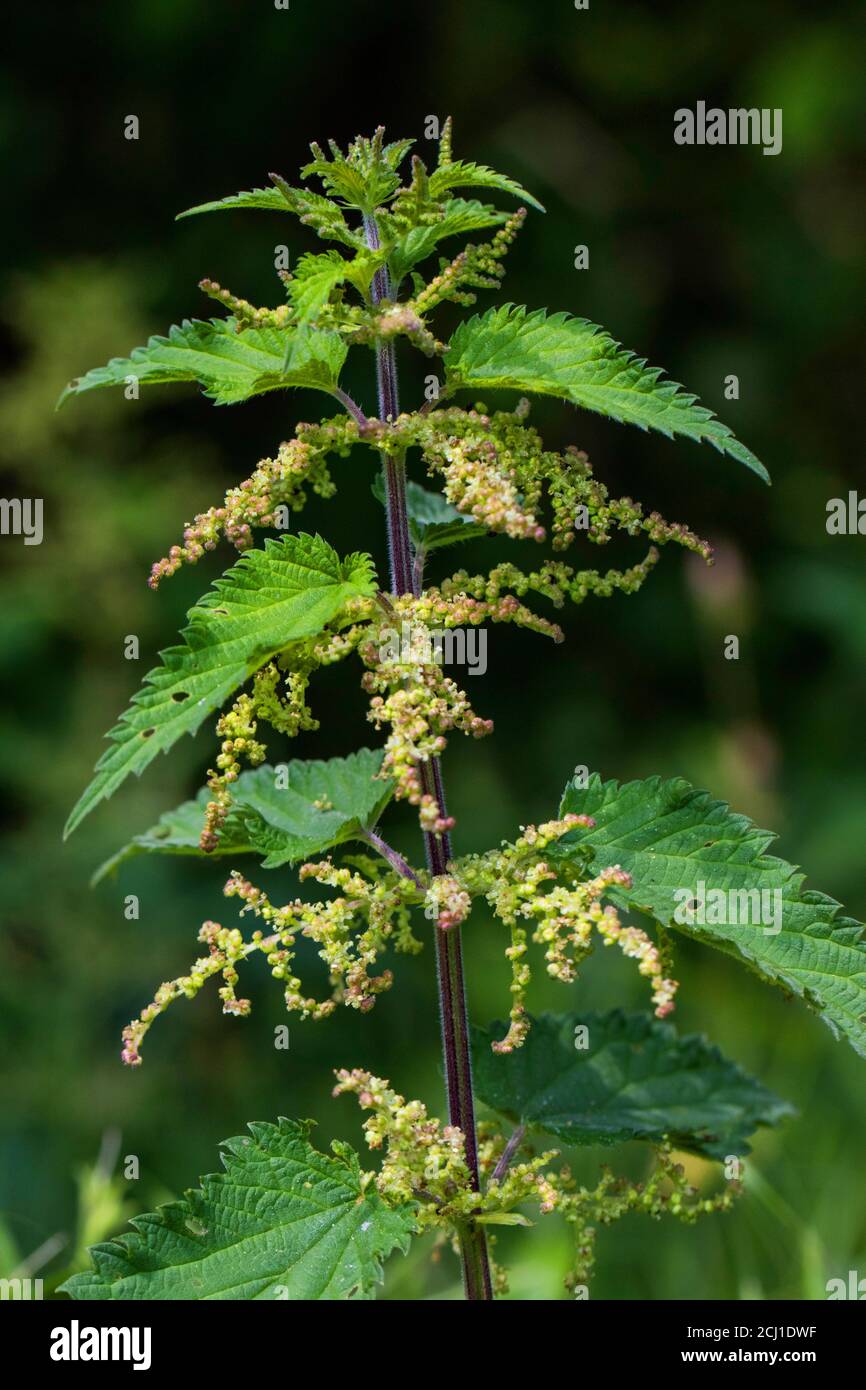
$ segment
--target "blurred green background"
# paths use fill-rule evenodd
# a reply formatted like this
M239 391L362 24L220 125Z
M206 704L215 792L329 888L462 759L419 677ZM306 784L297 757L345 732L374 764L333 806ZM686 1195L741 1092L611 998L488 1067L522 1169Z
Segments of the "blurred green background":
M710 449L649 436L547 401L532 412L552 444L586 447L604 481L710 537L720 558L709 573L671 549L639 597L595 601L565 614L566 646L503 628L490 634L488 675L469 684L477 709L497 722L492 740L452 742L445 766L459 850L485 849L526 821L548 817L576 763L610 776L684 775L780 833L780 851L861 918L866 914L866 585L862 538L826 535L825 505L862 479L863 12L847 4L626 4L450 0L426 6L220 0L130 0L124 5L20 7L12 25L0 100L6 191L0 440L3 495L45 498L45 542L37 548L5 536L0 547L0 663L5 684L0 740L3 908L0 1264L53 1278L82 1260L83 1245L214 1168L217 1143L255 1117L315 1116L322 1142L361 1135L353 1103L329 1101L331 1067L365 1065L441 1109L432 951L397 962L397 986L366 1019L348 1009L325 1025L291 1023L290 1051L273 1049L281 996L264 973L248 969L255 1013L247 1023L221 1017L213 990L159 1020L135 1074L118 1062L120 1027L193 958L199 921L224 912L219 865L136 860L93 893L87 879L104 856L198 787L214 746L206 732L127 787L63 847L59 832L111 725L193 601L234 555L226 549L151 594L144 578L190 518L323 407L315 396L270 397L218 412L189 388L93 395L53 413L62 384L182 317L209 311L195 284L206 273L255 302L279 302L272 248L285 239L293 255L318 244L292 221L257 212L171 222L187 205L263 183L272 168L293 178L311 139L345 139L385 122L391 136L422 136L427 115L455 116L455 152L518 176L549 208L533 216L508 262L507 298L587 315L695 390L770 467L772 490ZM826 1279L866 1270L865 1065L801 1005L786 1002L731 961L682 945L679 1028L703 1031L797 1106L800 1118L757 1137L747 1194L734 1213L689 1229L632 1218L601 1236L595 1296L617 1298L823 1297ZM752 147L682 148L673 144L673 110L696 103L783 108L784 149L775 159ZM338 500L310 504L302 525L384 561L381 517L365 459L338 465ZM274 755L331 756L372 740L352 667L336 668L318 681L313 700L323 728ZM553 1218L499 1242L517 1298L562 1298L568 1237ZM645 990L630 964L604 954L571 989L538 981L533 1008L646 1006ZM502 933L479 916L466 931L471 1013L484 1023L508 1007ZM388 1268L390 1297L451 1297L457 1292L455 1263L423 1243ZM477 570L501 552L492 541L452 555ZM371 361L358 354L351 390L371 403ZM402 399L417 401L424 367L407 361ZM637 559L638 543L615 544L588 563ZM138 1182L107 1176L131 1153L141 1160ZM412 817L395 813L392 839L412 849ZM722 659L726 633L741 637L740 662ZM140 921L124 919L125 894L140 896ZM140 637L141 661L123 659L126 635ZM739 376L740 400L723 399L724 377ZM140 117L140 140L123 139L126 115ZM578 244L590 247L590 270L573 269Z

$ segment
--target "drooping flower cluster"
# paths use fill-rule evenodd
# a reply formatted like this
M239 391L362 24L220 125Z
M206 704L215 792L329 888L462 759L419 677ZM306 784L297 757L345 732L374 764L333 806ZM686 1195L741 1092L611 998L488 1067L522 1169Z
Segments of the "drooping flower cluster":
M435 797L423 787L422 766L441 755L447 743L446 734L456 730L479 739L492 731L492 721L477 716L466 695L436 662L429 659L431 644L429 630L419 621L409 627L409 650L388 651L383 641L383 625L371 628L370 635L359 646L359 653L368 668L362 680L363 689L371 696L369 717L376 727L389 726L381 775L395 780L395 796L418 807L422 829L439 834L453 827L453 819L442 815Z
M438 1119L429 1118L425 1106L418 1100L408 1101L391 1089L388 1082L360 1069L336 1071L337 1082L332 1095L355 1094L362 1108L373 1112L363 1125L368 1146L373 1150L385 1149L384 1161L376 1179L377 1187L393 1201L400 1202L421 1198L437 1205L448 1201L451 1196L469 1191L471 1184L465 1153L465 1136L459 1128L449 1125L442 1127Z
M597 1230L631 1213L641 1213L657 1220L667 1213L691 1225L702 1215L729 1209L741 1188L734 1180L709 1197L689 1182L668 1141L655 1144L655 1163L644 1183L618 1177L604 1164L595 1187L580 1186L568 1165L550 1166L559 1155L556 1149L536 1153L522 1131L515 1131L507 1142L498 1126L484 1121L478 1127L478 1154L481 1191L473 1189L465 1154L465 1137L460 1129L431 1117L421 1101L408 1100L391 1088L389 1082L361 1069L337 1070L333 1095L355 1094L362 1108L371 1112L363 1127L370 1150L384 1153L381 1167L372 1177L381 1196L392 1205L415 1202L419 1230L440 1230L454 1238L458 1227L472 1221L491 1228L499 1224L528 1224L516 1209L531 1203L542 1216L558 1212L574 1231L575 1261L565 1285L573 1291L588 1285L593 1269ZM500 1278L498 1293L508 1287Z
M700 1189L688 1180L684 1166L677 1161L672 1145L668 1141L654 1145L655 1163L645 1182L634 1182L615 1175L607 1165L602 1165L600 1179L594 1188L578 1186L568 1168L563 1168L552 1180L556 1207L573 1231L575 1256L574 1265L565 1282L571 1293L585 1295L593 1273L598 1226L607 1226L629 1214L643 1214L657 1221L667 1214L691 1226L702 1216L729 1210L741 1192L741 1185L732 1179L710 1196L702 1196Z
M440 471L443 477L443 489L446 500L458 509L489 529L516 539L545 540L546 531L522 500L514 479L498 466L498 455L494 440L482 437L475 441L441 438L428 448L424 455L428 468Z
M672 1010L677 983L668 973L669 959L640 927L622 925L615 907L602 899L611 888L631 889L632 878L616 864L585 878L579 861L545 859L543 851L577 825L591 828L595 822L587 816L568 815L561 820L526 828L516 842L481 856L466 857L449 866L458 884L462 884L472 896L483 895L494 914L510 928L510 943L505 952L511 967L509 1030L504 1038L492 1044L495 1052L508 1053L521 1046L530 1028L525 1002L532 975L528 957L529 933L524 923L535 922L531 942L544 946L547 974L567 984L575 980L578 968L593 949L595 931L607 945L617 943L627 957L639 960L638 971L650 981L656 1016L664 1019Z
M141 1065L141 1045L153 1022L175 1000L182 997L193 999L209 978L221 973L225 982L219 994L223 1000L223 1012L243 1017L250 1012L250 1001L236 998L234 991L238 979L236 965L253 951L261 949L261 941L245 942L239 928L223 928L219 923L207 921L202 924L197 939L208 948L208 954L197 959L187 974L172 981L162 983L156 991L153 1001L144 1008L139 1016L123 1029L121 1059L127 1066Z
M419 315L424 315L443 302L448 301L468 306L475 302L476 297L470 290L478 288L497 289L504 274L502 261L519 233L527 215L525 208L518 208L497 231L490 241L481 245L469 244L432 278L410 303Z
M665 962L663 953L642 929L635 926L623 926L616 912L608 905L596 925L606 947L617 944L626 957L637 960L639 973L650 980L655 1014L661 1020L674 1011L674 997L678 988L678 981L665 977ZM624 875L616 881L632 886L630 876Z
M198 514L184 530L182 544L172 546L167 556L153 564L148 586L156 590L161 580L174 574L185 563L194 564L208 551L213 550L222 535L241 552L254 544L253 527L274 528L281 521L277 508L299 512L306 502L307 489L324 498L332 497L336 490L327 465L328 454L347 455L354 422L339 419L319 426L299 424L295 438L280 445L275 458L264 458L250 477L226 493L223 504Z
M393 976L389 968L374 976L370 971L388 945L398 952L415 954L422 947L411 931L410 910L423 896L416 883L388 870L370 879L327 861L303 865L299 876L338 889L341 895L325 902L312 903L297 899L279 908L272 905L265 893L234 871L224 887L225 897L240 899L242 916L250 912L263 922L268 930L257 929L247 941L239 928L227 928L209 920L202 925L197 939L208 947L208 953L196 960L188 973L160 986L152 1002L123 1031L122 1060L131 1066L141 1064L141 1043L155 1019L177 998L193 998L210 978L221 973L223 984L219 991L224 1013L242 1017L250 1014L250 1000L237 998L238 965L255 951L264 954L273 977L282 983L286 1008L304 1018L319 1019L329 1016L340 1003L367 1013L378 994L391 987ZM293 965L298 936L314 941L327 968L333 993L322 1001L305 995Z
M266 746L256 738L259 718L264 719L276 730L294 738L301 730L316 730L319 726L307 706L305 697L310 671L309 664L303 664L283 677L275 663L270 662L255 674L251 693L243 693L217 722L216 731L222 742L215 769L209 770L207 785L213 795L207 806L200 842L201 849L208 853L215 849L231 806L231 787L240 775L242 758L253 768L264 762ZM277 690L282 680L287 692L282 698Z
M488 412L481 402L471 411L442 404L426 413L401 416L386 426L371 420L363 437L370 445L396 453L417 446L430 473L443 476L446 496L459 509L487 526L516 538L546 539L546 527L538 520L546 500L552 513L551 538L554 549L566 549L583 533L592 544L607 544L615 529L632 536L643 533L657 545L674 542L710 561L713 549L682 523L668 523L657 511L646 515L641 504L629 498L611 498L608 489L594 477L587 455L572 445L561 452L546 449L538 432L525 423L530 404L524 398L513 411Z
M459 1128L429 1117L425 1106L418 1100L407 1101L390 1087L389 1082L360 1069L336 1071L337 1081L333 1095L356 1094L362 1108L373 1112L363 1125L367 1142L372 1150L385 1149L383 1162L375 1180L378 1190L387 1200L399 1203L416 1200L420 1229L439 1228L450 1230L469 1218L485 1220L533 1199L543 1201L549 1186L540 1171L557 1152L550 1151L516 1164L485 1192L474 1191L465 1154L465 1136ZM505 1142L487 1140L484 1156L501 1153Z
M327 463L329 455L345 458L356 443L399 457L417 447L430 474L442 478L444 495L457 509L489 529L517 539L544 540L548 532L540 518L546 501L552 511L551 538L554 549L566 549L583 533L592 544L607 544L615 529L632 536L643 533L656 545L674 542L710 561L712 547L681 523L669 523L657 512L646 513L632 498L611 498L607 488L594 477L586 454L571 445L562 453L545 449L538 432L524 423L530 404L523 399L513 411L487 412L483 405L469 411L442 404L426 413L404 414L391 421L340 416L317 425L299 424L294 440L281 444L274 459L263 459L251 477L228 491L222 504L197 515L185 529L182 543L153 565L149 583L153 588L185 563L195 563L224 536L241 551L253 543L252 528L283 525L277 509L296 512L304 507L308 489L326 499L336 491ZM386 303L376 308L376 324L367 335L387 337L399 332L423 336L426 331L413 308ZM546 579L580 601L588 592L609 593L595 571L577 572L548 565ZM616 584L613 570L604 579L631 593L637 584ZM625 571L632 581L641 569Z
M501 599L503 589L508 588L521 597L532 590L546 597L557 607L562 607L566 599L575 604L583 602L588 596L609 597L616 592L634 593L639 589L658 561L659 552L652 546L643 560L623 571L612 569L603 574L595 570L576 570L562 562L548 561L539 570L525 573L509 562L498 565L486 575L470 575L462 569L443 582L438 589L427 590L428 594L440 594L449 601L458 596L465 603L467 596L489 606L491 616L497 613L500 604L517 603L511 596ZM543 620L534 615L534 622L521 625L537 627ZM547 624L552 636L561 633L553 624Z

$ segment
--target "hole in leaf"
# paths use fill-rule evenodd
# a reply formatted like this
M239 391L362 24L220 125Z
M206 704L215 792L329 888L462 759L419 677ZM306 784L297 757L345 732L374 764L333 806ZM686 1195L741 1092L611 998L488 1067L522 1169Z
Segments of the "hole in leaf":
M154 727L150 728L142 731L140 736L143 738L148 738L152 736L156 731Z
M176 691L172 693L171 699L175 702L179 703L189 699L189 692L185 691Z

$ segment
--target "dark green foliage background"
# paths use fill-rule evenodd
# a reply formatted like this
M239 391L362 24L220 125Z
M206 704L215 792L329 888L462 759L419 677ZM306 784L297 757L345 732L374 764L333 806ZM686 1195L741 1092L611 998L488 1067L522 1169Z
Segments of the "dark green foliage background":
M172 224L176 210L298 169L310 138L347 138L378 123L421 139L427 114L454 114L456 152L513 173L549 206L547 218L533 215L509 262L508 299L586 314L698 392L771 469L772 490L711 450L650 437L546 401L533 413L552 443L585 446L604 480L711 537L720 556L709 574L671 551L639 597L591 603L567 615L564 648L504 628L490 634L488 676L467 682L479 711L497 720L493 740L451 743L446 769L460 849L480 849L554 809L564 781L579 762L615 778L683 774L781 833L780 853L808 867L811 881L866 916L865 538L826 535L825 502L862 484L863 15L836 4L601 4L458 1L418 6L218 0L129 0L129 4L19 8L0 100L7 191L0 417L2 495L45 498L44 544L0 543L0 665L6 688L0 729L3 907L0 1252L4 1272L59 1231L71 1240L45 1272L66 1270L76 1248L75 1178L111 1129L142 1163L139 1183L121 1184L130 1204L146 1208L214 1166L216 1142L254 1118L316 1116L322 1137L359 1138L356 1112L328 1099L330 1067L365 1065L440 1106L432 952L398 964L398 987L366 1019L347 1011L325 1026L292 1022L288 1053L271 1045L282 1002L266 976L251 970L252 1020L222 1019L213 991L159 1021L137 1074L120 1067L118 1033L160 982L188 966L201 919L223 913L220 866L139 860L91 894L89 872L124 839L198 787L212 747L205 735L117 796L62 848L59 829L120 709L193 600L232 557L226 550L151 594L143 580L193 512L206 507L322 406L322 397L271 397L217 412L188 389L96 396L51 413L65 380L207 306L195 284L206 273L258 303L280 297L271 269L274 243L287 240L293 255L314 245L292 220L244 212ZM732 962L682 946L679 1026L705 1030L730 1055L798 1106L801 1118L757 1139L750 1192L734 1214L689 1230L631 1220L602 1238L596 1295L615 1298L823 1297L825 1280L866 1268L864 1065L799 1005L785 1003ZM753 148L677 148L672 139L674 109L697 102L784 108L784 152L774 159ZM362 457L340 467L338 500L311 505L303 519L343 550L369 547L384 565L381 513ZM327 672L314 693L322 731L272 755L340 755L370 738L354 667ZM611 953L593 961L572 990L539 981L533 1008L598 1009L646 1002L637 973ZM567 1237L551 1219L534 1233L502 1236L518 1297L560 1297ZM471 1012L482 1023L502 1014L508 994L501 933L481 917L467 929ZM424 1245L391 1267L393 1296L453 1296L457 1268ZM426 363L411 361L403 373L403 403L417 403ZM452 555L478 569L503 547L475 542ZM372 358L351 366L354 392L370 404ZM588 564L637 558L636 543L590 554ZM92 1232L121 1223L110 1201L104 1217L88 1208ZM396 816L395 841L414 845L411 817ZM723 401L723 377L740 376L741 401ZM740 662L722 660L723 638L740 635ZM140 895L141 921L124 920L124 894ZM140 636L141 661L123 660L125 635ZM590 246L591 270L573 270L574 246ZM122 138L128 113L142 121L138 143Z

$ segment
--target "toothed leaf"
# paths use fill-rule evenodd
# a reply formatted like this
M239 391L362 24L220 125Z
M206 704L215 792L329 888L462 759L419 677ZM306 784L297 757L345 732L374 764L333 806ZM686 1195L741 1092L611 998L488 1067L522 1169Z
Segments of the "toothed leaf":
M295 211L277 187L272 188L256 188L191 207L177 214L175 220L180 220L195 215L219 211L242 209L259 209L289 213Z
M591 852L591 870L619 863L634 879L634 888L610 893L663 924L742 959L763 978L804 999L838 1035L846 1036L861 1055L866 1055L866 938L861 924L842 914L839 903L820 892L804 889L804 876L794 866L766 852L775 837L680 778L666 781L656 778L622 785L593 776L583 790L572 780L564 794L561 811L593 816L596 826L571 831L551 848L551 859L575 850Z
M162 816L154 826L125 845L98 869L92 879L94 885L115 871L129 859L141 854L190 855L206 858L254 853L264 857L263 868L302 861L347 841L358 838L374 826L393 793L393 782L378 779L383 755L381 750L361 749L345 758L334 758L327 761L293 760L279 769L268 765L244 771L232 785L232 809L214 850L204 853L199 843L211 792L205 787L191 800Z
M146 345L134 349L128 358L116 358L70 383L60 398L60 405L69 397L102 387L125 385L132 376L142 385L196 381L202 386L204 394L217 404L232 404L272 390L294 387L334 391L347 353L347 347L337 334L313 330L307 327L247 329L238 332L235 319L187 320L170 328L168 336L152 336Z
M183 644L161 652L161 665L149 672L126 712L108 736L112 744L97 764L96 775L70 815L66 835L101 801L111 796L131 772L139 775L160 751L167 751L184 733L193 733L245 680L291 642L320 633L351 598L374 593L373 563L367 555L355 554L342 560L322 538L300 534L266 541L264 550L249 550L189 613L189 626L182 632Z
M544 206L516 181L485 166L463 161L455 161L438 167L429 175L429 194L434 201L452 189L460 187L480 187L499 190L510 194L526 202L539 211L544 212Z
M389 265L395 289L411 269L433 253L440 241L450 236L463 234L502 224L508 220L508 214L487 206L476 200L469 201L455 198L445 203L441 220L429 225L414 227L396 240L389 253Z
M678 435L714 445L720 452L730 455L768 482L770 477L762 464L713 413L675 382L661 378L661 371L625 350L597 325L564 313L529 312L523 307L506 305L463 322L452 337L445 356L447 385L452 389L504 389L556 396L624 423L659 431L671 438Z
M375 271L384 261L385 253L359 253L350 261L335 250L320 254L307 253L299 260L293 276L287 283L287 293L294 306L299 322L314 321L328 302L333 290L348 281L363 294L367 293Z
M325 761L295 760L286 765L285 786L278 785L272 768L260 768L246 775L233 798L237 799L239 816L253 851L264 856L263 867L272 868L306 859L352 839L363 838L363 831L373 828L392 795L394 782L378 778L383 756L382 750L361 749L348 757Z
M610 1145L631 1140L660 1141L667 1137L676 1147L718 1159L750 1152L748 1139L759 1126L773 1125L795 1111L697 1035L679 1037L673 1027L646 1014L627 1014L617 1010L607 1014L543 1015L534 1021L523 1045L510 1054L493 1054L490 1043L506 1035L508 1024L494 1022L488 1029L473 1028L473 1073L479 1099L514 1123L544 1132L571 1145Z
M346 1144L333 1145L331 1154L322 1154L309 1143L310 1124L281 1119L277 1124L251 1123L248 1135L223 1142L223 1172L202 1177L200 1186L178 1201L133 1219L131 1232L92 1248L93 1270L72 1276L61 1288L75 1300L152 1301L336 1300L351 1297L371 1298L382 1279L382 1261L394 1250L405 1252L416 1225L411 1206L387 1206L371 1184L363 1183L357 1155Z

